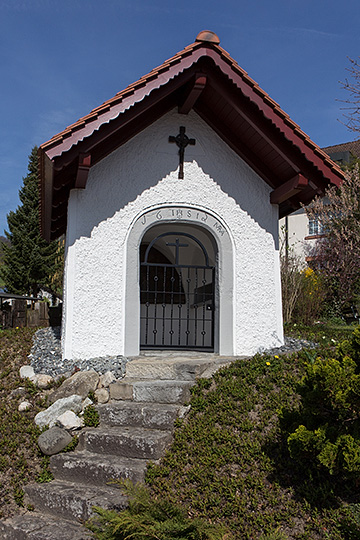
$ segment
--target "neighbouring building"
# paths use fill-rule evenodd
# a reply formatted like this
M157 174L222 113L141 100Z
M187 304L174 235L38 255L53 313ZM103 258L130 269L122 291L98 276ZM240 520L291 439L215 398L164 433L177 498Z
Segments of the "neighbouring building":
M324 235L321 223L318 219L309 219L304 208L301 208L280 220L280 243L285 247L292 249L300 258L304 263L311 259L311 250L317 240ZM327 153L331 159L340 166L345 166L350 165L353 160L360 158L360 140L344 143L323 148L323 151Z
M260 349L280 345L283 340L280 276L278 220L311 201L315 194L322 194L329 184L339 185L343 177L342 171L239 66L219 44L218 36L206 30L198 35L195 42L55 136L39 148L42 234L49 240L66 233L62 344L64 357L75 359L114 355L136 356L141 349L180 349L209 351L224 355L251 354Z

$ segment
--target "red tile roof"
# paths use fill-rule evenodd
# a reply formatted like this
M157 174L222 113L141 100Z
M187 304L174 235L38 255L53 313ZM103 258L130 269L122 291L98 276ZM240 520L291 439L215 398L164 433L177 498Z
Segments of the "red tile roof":
M117 141L124 142L162 114L177 104L196 73L204 73L209 81L194 107L195 111L244 159L275 189L300 173L310 179L309 189L303 191L301 197L293 196L280 204L280 215L290 213L303 202L307 203L317 192L322 192L329 183L340 184L344 173L290 118L270 96L259 87L219 44L219 40L213 32L205 31L199 34L196 41L104 103L40 146L41 219L43 234L48 238L62 234L66 226L66 210L69 191L74 185L79 155L91 151L91 166L115 148L110 141L115 129L118 134ZM256 153L246 142L251 139L256 142ZM58 193L53 193L53 185Z
M324 151L329 154L340 152L344 152L348 151L355 156L355 157L360 158L360 138L359 140L353 141L348 142L330 146L323 148Z

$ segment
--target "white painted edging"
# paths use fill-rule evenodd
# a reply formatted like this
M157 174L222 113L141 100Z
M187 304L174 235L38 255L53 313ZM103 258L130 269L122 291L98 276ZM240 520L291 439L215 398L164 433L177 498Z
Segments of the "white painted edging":
M126 258L125 262L126 274L124 285L125 311L126 315L124 330L125 356L135 356L139 355L140 331L140 306L139 279L139 249L144 233L155 224L181 222L202 227L209 231L216 241L218 254L217 269L217 284L218 298L216 302L215 319L215 352L221 355L228 356L234 355L234 314L235 306L233 300L235 296L233 242L228 228L220 217L214 212L199 206L174 206L157 206L139 214L133 224L126 240Z

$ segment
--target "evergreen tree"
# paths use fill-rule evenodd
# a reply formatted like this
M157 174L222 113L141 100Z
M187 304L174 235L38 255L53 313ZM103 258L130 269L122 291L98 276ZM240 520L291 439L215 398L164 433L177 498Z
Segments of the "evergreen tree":
M40 235L38 177L38 170L37 147L33 147L29 157L28 174L23 180L23 185L19 191L19 196L21 203L15 211L11 211L7 217L9 232L4 231L11 245L2 244L4 255L4 264L0 270L7 291L12 293L32 295L36 296L41 286L46 286L51 288L53 276L58 272L59 260L59 243L55 241L48 244Z

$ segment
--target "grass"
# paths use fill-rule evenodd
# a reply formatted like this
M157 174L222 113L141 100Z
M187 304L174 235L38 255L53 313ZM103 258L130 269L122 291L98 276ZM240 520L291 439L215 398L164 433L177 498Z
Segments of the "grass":
M291 324L285 325L285 334L297 338L303 338L318 343L320 348L324 346L327 347L332 346L336 343L344 339L347 339L352 333L357 324L349 325L344 324L340 319L336 319L331 322L324 322L320 321L312 326L308 326L299 324Z
M38 392L30 382L21 380L19 376L19 370L21 366L29 363L27 358L32 344L33 329L23 328L25 329L0 330L0 518L4 518L18 511L18 507L23 505L24 492L23 487L26 483L34 481L39 477L48 481L50 473L48 467L49 459L43 456L37 445L37 439L41 432L34 422L34 417L44 404ZM27 400L32 404L31 409L25 412L18 412L19 402Z
M314 351L305 351L289 356L276 356L258 355L246 361L236 361L229 367L221 370L210 380L202 380L193 388L190 413L186 420L178 421L174 443L159 465L150 465L147 474L147 482L155 497L162 497L187 507L190 515L202 517L227 525L236 539L267 539L276 538L310 540L322 539L345 540L360 539L360 497L356 479L344 483L342 478L303 470L289 455L286 442L287 434L282 432L282 420L287 413L297 408L299 401L297 387L304 372L304 366ZM295 328L298 337L321 339L321 351L331 354L329 347L352 332L346 327L332 329L329 325L315 328Z
M185 509L180 506L165 500L157 500L151 497L148 489L142 484L132 485L130 481L117 481L118 485L128 497L128 508L119 513L113 510L107 510L95 507L96 515L87 523L87 527L95 533L95 537L99 540L128 540L132 539L141 540L227 540L228 535L222 526L210 524L207 520L189 518Z
M246 361L236 361L227 368L221 370L210 380L200 380L192 390L191 409L186 419L178 420L173 444L160 463L149 465L146 480L153 497L181 506L189 517L202 518L227 526L235 540L360 540L360 497L356 479L344 483L341 478L303 470L289 457L283 425L287 413L297 407L300 399L297 390L306 363L315 353L310 350L287 356L258 355ZM23 485L30 481L47 481L51 478L48 467L48 458L44 458L37 449L36 440L40 432L33 422L34 416L44 404L39 393L35 393L31 384L27 385L22 396L10 393L23 384L18 375L20 366L27 363L33 331L28 329L0 331L0 424L1 428L0 449L0 518L10 515L23 503ZM286 329L287 334L319 341L321 354L331 354L331 347L352 333L352 328L338 325L293 326ZM25 398L34 405L30 411L18 414L17 406Z

